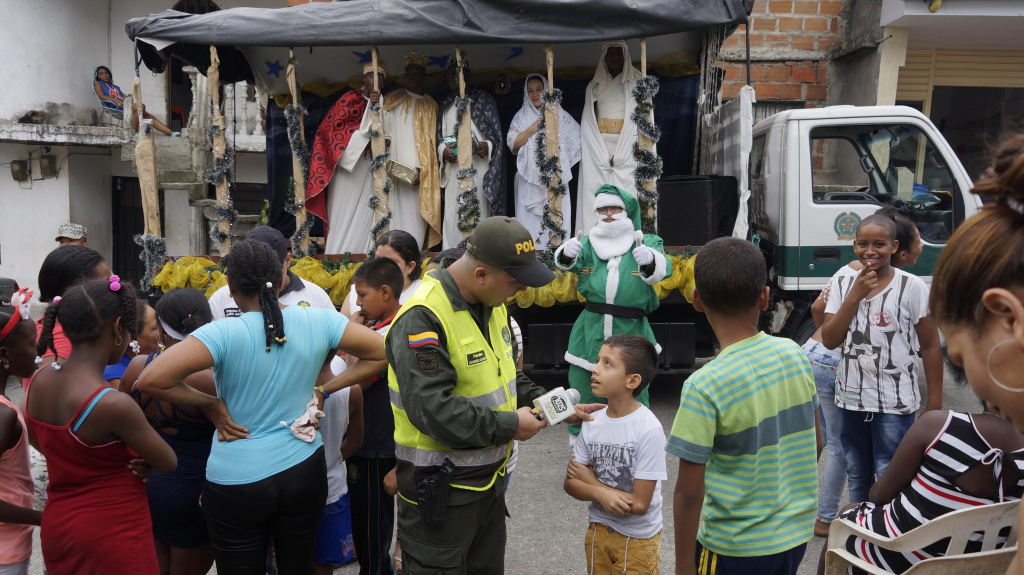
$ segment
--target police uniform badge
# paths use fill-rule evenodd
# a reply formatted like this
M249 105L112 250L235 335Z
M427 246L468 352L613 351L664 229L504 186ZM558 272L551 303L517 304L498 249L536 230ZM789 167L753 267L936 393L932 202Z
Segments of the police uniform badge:
M439 353L435 350L431 350L429 351L422 351L416 352L417 367L421 374L428 377L432 377L437 375L439 371Z
M501 332L503 340L506 345L511 345L511 335L509 330L507 326L503 326Z

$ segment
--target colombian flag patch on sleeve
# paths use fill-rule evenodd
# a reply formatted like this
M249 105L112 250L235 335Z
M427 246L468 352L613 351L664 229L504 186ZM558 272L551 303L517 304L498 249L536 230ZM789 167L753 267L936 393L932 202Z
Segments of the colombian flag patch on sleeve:
M412 348L416 348L431 344L440 346L439 345L438 333L431 331L407 336L409 340L409 346Z

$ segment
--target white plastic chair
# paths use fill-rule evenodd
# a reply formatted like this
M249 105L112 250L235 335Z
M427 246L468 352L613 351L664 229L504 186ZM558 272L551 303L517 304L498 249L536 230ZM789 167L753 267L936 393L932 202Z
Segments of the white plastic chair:
M96 96L100 106L100 115L98 125L105 126L121 127L124 117L123 110L118 109L114 103L109 101L100 99L98 93ZM112 118L113 122L103 122L103 116L108 116ZM94 67L93 80L95 82L96 74L96 70ZM90 86L95 85L90 82Z
M846 542L850 536L856 536L881 548L897 552L916 551L947 537L951 538L945 556L922 561L906 571L904 575L938 575L1003 574L1017 552L1017 515L1019 500L964 509L947 514L891 540L866 530L847 520L835 520L831 526L827 545L825 575L847 575L849 566L856 567L870 574L886 574L886 571L864 561L846 550ZM969 538L975 532L983 532L982 550L977 553L964 554ZM1005 547L995 550L1000 531L1010 527Z

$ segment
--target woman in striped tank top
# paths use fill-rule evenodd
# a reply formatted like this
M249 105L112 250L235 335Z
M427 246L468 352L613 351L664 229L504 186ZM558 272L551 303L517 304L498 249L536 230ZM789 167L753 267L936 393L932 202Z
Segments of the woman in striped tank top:
M894 538L945 514L961 509L1020 498L1024 487L1024 437L1016 433L1012 424L998 416L986 413L978 415L949 411L933 411L924 414L910 429L900 444L889 467L870 490L870 501L848 506L839 516L879 535ZM902 573L921 560L943 556L949 539L941 540L921 550L908 553L898 553L879 548L859 538L850 537L846 543L847 551L874 565L893 573ZM823 550L817 573L823 573L825 549ZM979 538L975 551L981 550Z

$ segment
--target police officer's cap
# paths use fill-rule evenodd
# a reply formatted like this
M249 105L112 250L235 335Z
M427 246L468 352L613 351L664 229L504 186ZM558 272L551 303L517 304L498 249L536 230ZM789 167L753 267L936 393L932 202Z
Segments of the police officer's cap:
M502 216L494 216L480 221L467 243L467 251L476 258L491 265L504 269L518 281L530 287L542 287L555 279L553 272L537 258L534 240L529 231L520 223L513 218Z

